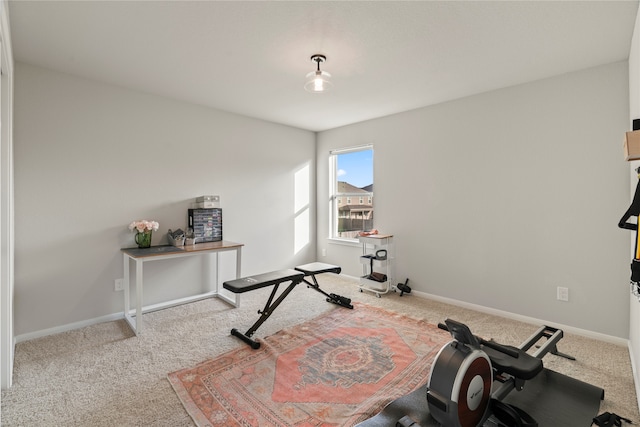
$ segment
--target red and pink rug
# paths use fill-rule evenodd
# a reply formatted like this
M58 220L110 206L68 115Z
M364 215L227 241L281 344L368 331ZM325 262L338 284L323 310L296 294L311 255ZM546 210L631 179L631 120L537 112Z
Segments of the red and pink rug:
M168 378L187 411L198 426L254 426L258 427L283 426L350 426L372 417L391 401L412 391L426 383L432 361L440 348L451 339L449 334L429 323L356 302L353 310L337 308L317 318L281 331L260 341L262 346L257 351L245 346L193 367L169 374Z

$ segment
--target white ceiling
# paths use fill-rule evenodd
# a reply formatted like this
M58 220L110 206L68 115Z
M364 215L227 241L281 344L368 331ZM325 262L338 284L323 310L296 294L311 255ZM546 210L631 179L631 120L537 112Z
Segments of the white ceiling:
M413 1L395 2L373 1L137 1L11 1L9 14L15 60L168 97L314 131L319 131L585 68L627 59L639 1ZM305 75L315 68L309 56L318 53L328 56L321 69L332 73L333 92L319 95L304 92Z

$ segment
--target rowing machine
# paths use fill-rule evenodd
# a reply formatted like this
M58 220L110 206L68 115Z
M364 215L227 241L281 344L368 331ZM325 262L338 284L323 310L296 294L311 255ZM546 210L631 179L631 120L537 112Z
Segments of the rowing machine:
M545 326L541 328L519 347L506 346L474 336L465 324L448 319L444 323L438 325L441 329L448 330L454 339L441 348L432 366L427 387L427 401L430 413L443 427L473 427L480 426L491 417L497 418L501 423L505 418L516 419L515 425L537 426L537 423L522 410L500 403L514 388L519 391L523 389L526 381L531 380L543 370L542 358L549 352L570 359L574 358L557 351L557 343L562 337L562 330ZM546 340L533 355L527 353L543 336ZM500 385L495 390L491 390L495 379Z
M542 426L584 427L591 424L593 418L597 416L604 393L604 389L545 368L540 371L541 359L548 353L574 359L557 351L557 344L563 334L561 330L545 326L540 327L534 334L518 347L501 346L499 351L490 348L496 343L473 336L465 325L456 329L454 340L445 346L463 348L471 354L473 349L468 343L475 345L474 340L479 344L479 349L485 353L491 362L491 371L481 371L485 377L490 373L493 377L490 399L486 399L482 390L483 398L475 411L480 419L487 418L482 427L533 426L537 422ZM440 419L445 422L438 422L431 412L431 407L438 404L447 411L454 409L458 401L467 399L467 395L460 392L464 378L470 385L463 386L473 394L479 390L477 383L471 386L473 379L468 366L456 369L449 363L448 369L444 369L447 361L442 349L436 359L440 369L439 374L432 373L430 378L432 389L426 383L408 394L391 401L376 415L360 423L355 427L453 427L459 420L454 412L447 420L448 414L441 414ZM476 365L483 366L481 359L468 357L468 365L477 359ZM435 392L443 397L434 403ZM475 405L472 395L471 404L463 402L467 407ZM441 383L442 389L436 389L436 382ZM457 376L458 387L453 391ZM449 375L449 380L445 381L444 374ZM453 396L457 397L456 402L452 404ZM536 345L544 338L546 342ZM435 370L435 359L431 369ZM483 379L482 386L487 388ZM528 350L531 354L524 354ZM445 392L450 388L452 392Z

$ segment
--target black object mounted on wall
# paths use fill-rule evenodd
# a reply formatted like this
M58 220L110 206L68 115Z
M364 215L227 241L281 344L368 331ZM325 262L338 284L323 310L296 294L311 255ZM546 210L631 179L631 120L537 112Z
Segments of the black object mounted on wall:
M638 229L637 223L633 223L627 222L630 217L633 216L639 217L640 213L640 180L639 179L632 202L630 206L619 221L618 226L623 229L636 230ZM640 179L640 166L636 171Z
M636 231L635 249L634 256L631 265L631 273L630 284L632 293L640 299L640 247L639 242L640 236L638 233L638 223L627 222L631 216L640 217L640 167L636 169L639 179L633 199L631 204L618 223L618 227L621 228Z

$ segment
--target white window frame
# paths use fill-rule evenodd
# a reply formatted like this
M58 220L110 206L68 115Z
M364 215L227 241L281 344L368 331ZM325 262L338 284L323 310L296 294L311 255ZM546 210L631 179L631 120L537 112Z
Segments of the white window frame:
M365 145L339 149L330 150L329 157L329 193L329 234L328 238L336 242L350 243L358 243L357 238L352 238L338 237L338 214L339 198L337 195L337 169L337 156L341 154L346 154L352 152L370 150L374 151L373 143ZM367 198L371 201L371 195Z

